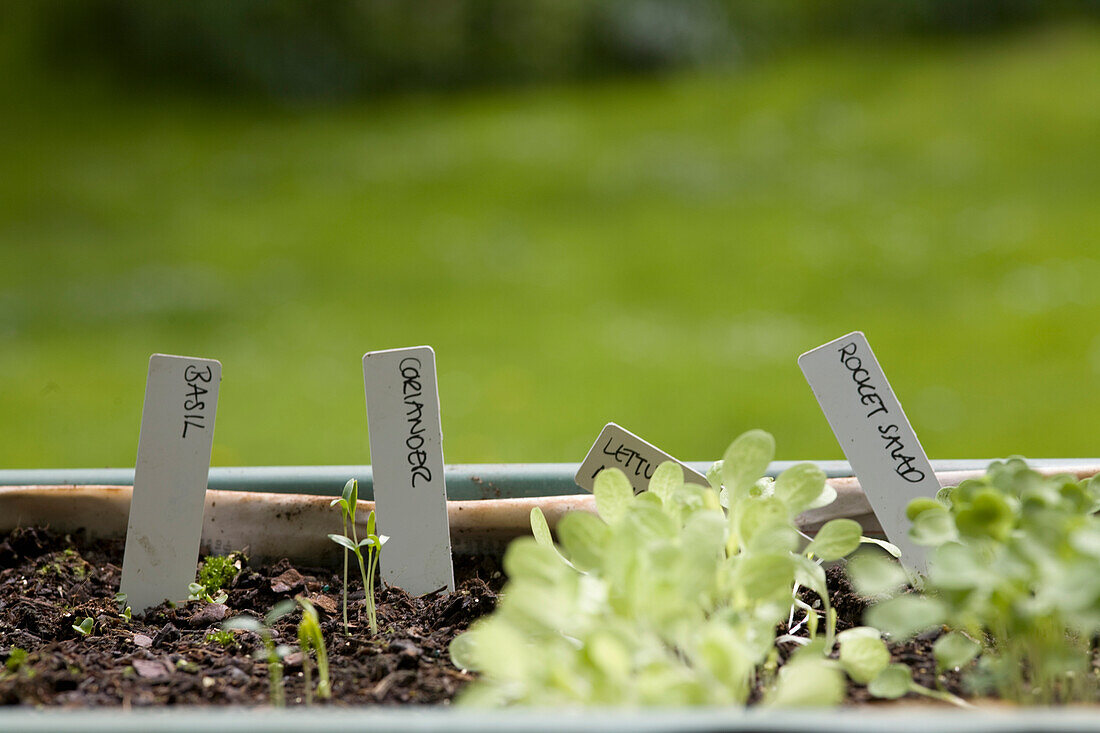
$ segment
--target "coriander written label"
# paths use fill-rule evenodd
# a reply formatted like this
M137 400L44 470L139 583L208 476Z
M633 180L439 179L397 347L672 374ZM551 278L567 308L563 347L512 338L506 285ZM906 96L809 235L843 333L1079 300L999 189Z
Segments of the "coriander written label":
M454 585L444 472L440 412L434 352L430 346L369 352L363 358L365 390L378 532L389 536L380 560L383 577L389 583L417 596L443 588L453 591Z
M179 601L187 598L189 584L194 581L203 524L203 514L222 365L215 360L156 354L150 357L120 588L134 612L140 613L164 600Z
M575 482L587 491L592 492L596 475L606 468L617 467L626 474L637 494L648 489L649 481L658 465L666 460L675 462L682 466L686 482L709 486L706 477L636 435L610 421L604 428L582 463L575 477Z
M925 566L925 550L909 540L906 507L914 497L935 497L940 487L931 465L863 333L856 331L801 355L798 362L889 541L901 549L903 561L911 568L923 570Z

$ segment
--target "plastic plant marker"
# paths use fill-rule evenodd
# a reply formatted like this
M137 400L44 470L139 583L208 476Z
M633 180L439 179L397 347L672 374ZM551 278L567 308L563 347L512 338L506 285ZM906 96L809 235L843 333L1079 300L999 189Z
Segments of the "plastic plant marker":
M902 551L901 561L912 570L924 571L926 563L926 552L909 538L906 508L910 500L919 497L934 497L941 488L929 461L869 345L863 333L856 331L802 354L798 362L888 539Z
M593 489L596 475L606 468L617 467L625 473L636 494L645 491L657 467L664 461L674 461L683 467L685 482L696 483L704 487L709 485L705 476L669 455L663 451L613 422L609 422L602 430L575 475L576 484L590 493Z
M363 358L364 377L378 532L390 536L380 560L383 577L387 582L418 596L442 588L454 591L453 567L447 509L439 402L434 351L428 346L369 352Z
M179 601L187 598L189 584L194 581L199 550L222 364L215 360L156 354L150 358L129 516L120 591L125 593L134 612L141 612L165 600Z

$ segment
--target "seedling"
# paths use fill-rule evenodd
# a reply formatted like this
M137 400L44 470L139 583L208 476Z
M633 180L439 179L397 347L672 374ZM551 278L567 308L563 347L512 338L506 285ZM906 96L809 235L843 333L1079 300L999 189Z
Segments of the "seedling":
M115 600L119 607L118 617L128 623L130 623L132 619L132 609L127 603L127 594L120 592L115 594L114 600Z
M343 606L345 633L348 633L347 601L348 583L347 577L348 551L352 552L357 558L365 593L365 601L371 633L376 634L378 630L376 608L374 598L374 583L382 547L389 537L375 534L376 516L374 511L369 512L367 520L367 536L361 540L358 538L355 526L355 515L358 498L357 479L351 479L346 484L341 497L330 502L330 506L339 506L342 514L344 535L328 534L329 539L344 547L344 585ZM367 554L366 560L362 554L365 546ZM349 538L348 533L349 526L351 534Z
M199 583L191 582L188 587L189 592L188 601L204 601L208 603L223 604L228 598L227 592L219 591L217 596L212 596L207 590L205 586Z
M540 511L531 512L533 537L513 541L503 560L510 581L495 611L452 642L451 653L456 666L481 672L480 678L463 692L463 700L491 704L673 706L685 704L745 704L754 688L762 688L770 705L834 704L843 697L845 686L841 667L828 658L837 618L829 603L822 562L843 558L861 543L859 525L847 519L828 522L804 549L793 519L807 509L828 504L836 496L818 467L800 463L773 480L761 477L774 455L774 439L762 431L750 431L732 442L723 459L707 475L708 486L686 481L682 467L672 461L657 465L646 491L636 495L625 473L614 468L598 473L593 488L598 517L581 511L565 515L557 525L557 546ZM791 617L792 604L806 614L780 641L800 645L780 672L775 627ZM818 595L818 609L797 599L800 586Z
M269 699L273 707L283 707L285 703L283 684L283 658L292 651L288 646L275 644L271 626L279 619L293 611L296 602L287 599L275 605L265 616L263 622L251 616L241 615L223 622L221 626L222 630L247 630L255 633L262 639L263 649L256 650L256 658L266 660L269 674Z
M205 636L204 641L208 643L214 643L227 649L234 647L236 643L235 638L231 632L223 629L210 632Z
M295 598L302 609L302 618L298 628L299 647L302 658L306 704L312 704L313 695L311 678L312 674L312 665L310 657L311 650L317 654L318 681L317 694L327 700L331 695L327 654L317 611L310 601L300 596Z
M971 686L1013 701L1045 704L1093 701L1100 692L1100 681L1094 661L1095 640L1100 632L1100 589L1095 578L1100 549L1100 477L1080 482L1068 475L1045 477L1029 469L1023 460L1016 458L991 464L985 476L939 492L936 498L914 499L907 507L912 542L930 548L929 572L921 594L899 594L898 569L889 562L867 559L852 569L853 580L862 592L889 597L868 611L867 621L901 639L942 624L953 630L939 638L933 647L938 670L963 669Z
M71 628L76 632L82 636L85 637L92 633L94 626L94 620L89 617L85 617L78 625L74 624Z

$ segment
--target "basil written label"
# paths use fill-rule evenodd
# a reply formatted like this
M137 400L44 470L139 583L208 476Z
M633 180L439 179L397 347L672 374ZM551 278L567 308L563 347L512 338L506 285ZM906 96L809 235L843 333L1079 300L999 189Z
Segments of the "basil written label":
M178 601L188 598L188 585L194 581L199 550L222 364L215 360L153 354L149 363L120 589L137 614L165 600Z
M575 482L587 491L592 492L596 475L606 468L617 467L626 474L637 494L648 489L649 481L658 465L666 461L676 462L683 468L686 482L709 486L706 477L636 435L610 421L604 428L582 463L575 477Z
M369 352L363 358L364 376L378 533L390 536L381 554L380 564L383 576L388 583L418 595L444 588L454 591L454 583L446 495L440 414L434 351L428 345L410 348Z
M856 331L801 355L798 362L817 399L889 541L901 549L903 561L913 569L924 569L926 551L909 540L906 507L914 497L935 497L940 486L931 465L863 333Z

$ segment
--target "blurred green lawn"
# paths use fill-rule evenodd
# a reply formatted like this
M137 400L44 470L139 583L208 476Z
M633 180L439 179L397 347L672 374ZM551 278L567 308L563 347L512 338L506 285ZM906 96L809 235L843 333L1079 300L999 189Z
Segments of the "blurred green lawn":
M673 77L559 88L396 99L327 110L275 110L212 100L113 98L81 91L34 92L10 99L0 124L0 468L134 465L148 355L158 351L220 358L225 366L213 456L216 465L360 463L369 460L360 357L367 350L428 343L436 351L448 462L579 461L605 421L614 420L688 461L715 458L735 434L755 426L775 432L781 458L828 458L842 455L794 361L799 353L853 329L865 330L931 457L1100 456L1100 29L1064 28L978 42L823 49L736 74Z

